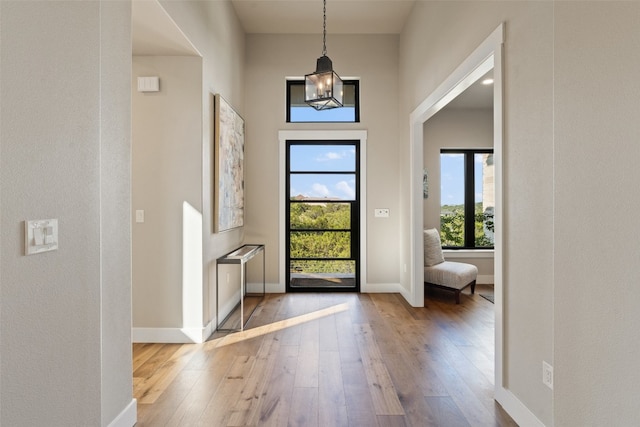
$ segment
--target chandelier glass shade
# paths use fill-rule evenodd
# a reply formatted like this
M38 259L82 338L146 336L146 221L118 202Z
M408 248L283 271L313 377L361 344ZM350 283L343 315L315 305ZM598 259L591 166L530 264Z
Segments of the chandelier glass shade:
M316 72L305 75L305 102L317 110L323 110L335 108L343 106L343 83L340 77L333 69L331 60L326 54L326 0L323 0L324 9L323 18L323 49L322 56L317 59Z

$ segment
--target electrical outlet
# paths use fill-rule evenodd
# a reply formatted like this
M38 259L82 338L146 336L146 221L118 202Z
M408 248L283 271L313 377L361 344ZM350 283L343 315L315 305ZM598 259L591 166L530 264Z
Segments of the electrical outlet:
M383 208L376 208L378 209L374 209L374 217L389 217L389 209Z
M542 365L542 382L548 387L553 390L553 367L549 364L543 360Z

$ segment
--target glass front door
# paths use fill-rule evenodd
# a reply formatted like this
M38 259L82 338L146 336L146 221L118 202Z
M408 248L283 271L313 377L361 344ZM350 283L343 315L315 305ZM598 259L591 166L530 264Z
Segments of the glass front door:
M287 291L315 291L330 290L359 291L359 167L359 141L287 141L287 168L286 181L288 198L286 204Z

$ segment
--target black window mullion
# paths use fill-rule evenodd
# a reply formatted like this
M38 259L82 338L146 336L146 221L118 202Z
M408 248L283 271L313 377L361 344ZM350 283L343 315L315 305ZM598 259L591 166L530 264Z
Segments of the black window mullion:
M351 268L351 263L355 263L355 276L352 280L354 285L331 287L331 289L347 291L351 290L360 291L359 271L358 230L359 224L358 217L357 200L349 200L339 199L333 200L313 199L293 200L290 193L292 178L296 175L354 175L356 182L356 198L359 197L359 145L352 140L311 141L297 140L285 143L287 148L285 162L286 174L285 185L288 196L285 203L286 227L285 245L287 253L285 257L287 264L286 269L287 291L321 290L325 287L315 287L311 285L300 285L292 286L291 265L296 262L332 261L345 262L347 267ZM319 171L305 170L292 170L293 164L291 155L292 147L296 145L316 145L342 145L355 147L355 153L356 161L353 170L323 170ZM293 211L292 206L298 204L319 203L345 205L349 205L351 218L351 228L312 228L296 229L291 227L291 216ZM344 257L331 257L313 256L309 258L291 257L291 251L294 233L349 233L351 246Z
M471 248L475 246L475 186L474 182L475 176L475 169L474 152L465 152L465 175L464 180L465 190L465 209L464 246L467 248Z
M343 85L352 87L354 92L353 109L354 107L354 119L335 122L327 120L315 120L305 122L307 123L360 123L360 109L359 86L359 80L355 79L356 80L343 80ZM303 80L287 80L286 85L286 122L291 123L291 115L293 87L300 86L304 89L305 81ZM303 121L296 121L292 123L306 123ZM350 103L348 106L351 107ZM308 108L313 108L309 106Z

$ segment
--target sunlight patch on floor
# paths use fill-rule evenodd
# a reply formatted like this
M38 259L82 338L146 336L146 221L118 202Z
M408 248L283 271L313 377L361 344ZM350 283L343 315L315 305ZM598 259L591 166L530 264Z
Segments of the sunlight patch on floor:
M209 341L204 344L208 348L215 348L233 344L287 328L298 325L325 317L348 310L348 304L344 303L302 315L279 321L265 325L230 334L226 336Z

